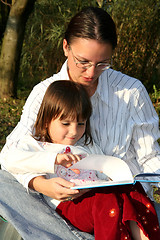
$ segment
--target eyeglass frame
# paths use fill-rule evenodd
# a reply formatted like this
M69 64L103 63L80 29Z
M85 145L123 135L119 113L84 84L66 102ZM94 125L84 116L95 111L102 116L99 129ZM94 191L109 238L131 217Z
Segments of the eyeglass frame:
M112 66L112 58L110 59L111 63L111 64L107 63L101 63L93 64L89 62L84 61L80 61L73 53L71 46L69 44L69 50L70 48L73 58L73 59L76 65L78 68L87 69L88 69L93 66L95 66L95 68L100 67L98 66L102 66L102 64L104 65L109 64L107 66L101 69L101 71L107 70L108 69ZM86 66L82 66L82 67L77 66L79 64L83 64L81 65L85 64L85 63L90 65ZM78 62L76 62L77 59Z

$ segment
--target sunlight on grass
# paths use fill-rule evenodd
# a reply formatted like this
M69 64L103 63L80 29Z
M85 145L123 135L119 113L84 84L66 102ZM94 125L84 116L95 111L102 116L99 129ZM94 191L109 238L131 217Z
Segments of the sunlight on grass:
M5 139L14 128L18 122L20 118L23 106L25 102L25 98L21 99L13 99L11 98L7 99L0 99L0 110L1 108L0 115L0 151L5 143Z

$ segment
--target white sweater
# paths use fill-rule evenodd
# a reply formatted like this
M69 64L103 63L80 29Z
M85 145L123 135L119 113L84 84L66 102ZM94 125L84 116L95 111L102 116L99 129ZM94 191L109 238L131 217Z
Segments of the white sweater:
M53 178L57 176L55 169L55 160L58 153L63 153L68 146L60 144L49 143L45 143L37 141L31 136L28 135L19 141L16 148L12 147L10 151L6 154L7 163L5 167L6 167L8 171L12 173L12 174L28 191L28 185L30 180L35 177L42 175L46 175L46 178ZM69 146L72 154L78 154L85 157L91 154L99 154L97 155L103 154L100 148L94 143L86 146L74 145L76 146ZM46 196L44 196L49 204L54 204L53 208L59 204L59 201L50 198ZM100 163L99 164L100 167Z

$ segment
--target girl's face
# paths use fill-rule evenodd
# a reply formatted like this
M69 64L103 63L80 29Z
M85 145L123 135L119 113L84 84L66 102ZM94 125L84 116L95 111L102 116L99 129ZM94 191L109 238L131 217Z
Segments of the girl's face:
M77 38L73 40L73 41L69 46L66 40L67 39L64 39L63 44L64 53L65 55L68 59L68 71L70 79L83 85L84 85L90 96L93 95L97 87L98 82L98 78L102 72L102 70L95 67L96 64L101 63L106 63L110 62L112 55L112 46L108 43L99 43L98 41L90 39ZM77 67L76 63L78 60L88 62L94 65L90 67L91 68L85 69Z
M53 120L52 120L48 127L48 132L51 139L53 143L68 145L74 145L83 135L85 131L86 125L86 121L79 121L78 123L76 119L73 120L69 119L61 120L58 118Z

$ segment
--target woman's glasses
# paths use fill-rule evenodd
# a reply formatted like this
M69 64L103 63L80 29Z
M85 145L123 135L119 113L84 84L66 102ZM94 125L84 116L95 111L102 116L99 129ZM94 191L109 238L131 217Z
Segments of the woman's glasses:
M97 70L103 71L110 68L112 65L112 59L109 59L108 62L93 64L87 61L81 61L77 59L73 53L71 46L68 47L70 48L73 58L73 59L75 63L78 68L87 69L88 69L93 66L96 66L94 67L98 69Z

